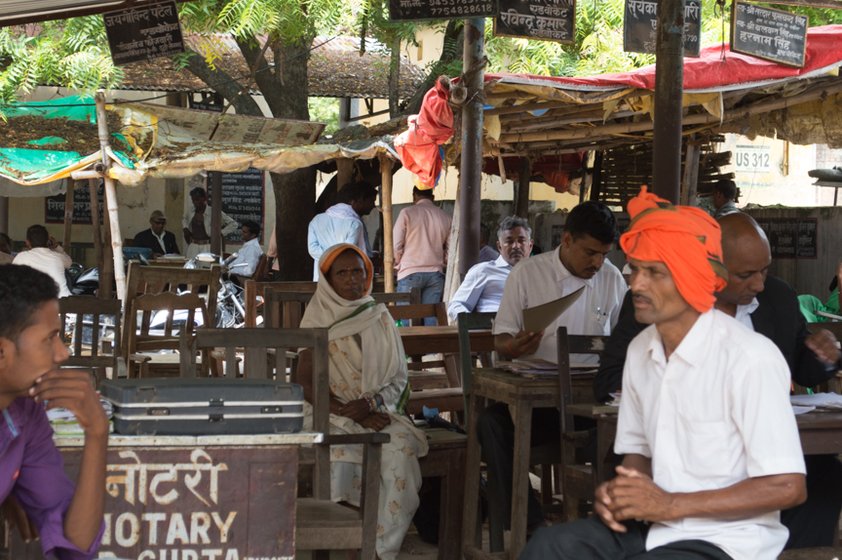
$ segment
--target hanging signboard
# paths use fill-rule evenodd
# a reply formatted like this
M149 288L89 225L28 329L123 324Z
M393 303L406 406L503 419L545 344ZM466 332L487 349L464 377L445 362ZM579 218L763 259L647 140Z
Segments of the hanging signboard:
M657 0L626 0L624 15L624 51L654 54L656 50L657 30ZM701 0L685 0L684 22L684 57L698 57L700 52L701 16Z
M797 258L817 258L818 250L818 229L817 218L758 218L757 223L765 232L769 241L772 259Z
M240 224L250 220L262 225L264 212L264 171L254 168L250 168L244 171L233 173L220 173L222 181L222 211ZM242 241L240 228L226 236L227 241L238 242ZM211 189L211 174L208 174L206 189L209 193Z
M114 65L121 65L133 62L151 60L159 57L168 56L184 52L184 45L175 0L124 10L105 13L103 18Z
M494 20L494 35L558 41L562 43L572 43L575 38L575 0L499 0L500 13Z
M80 182L73 192L73 224L92 224L92 219L90 191L86 183ZM45 223L64 223L65 219L65 195L61 194L45 198ZM104 207L103 194L101 186L97 195L99 206L99 223L102 223L102 212Z
M806 47L806 37L808 25L808 17L794 14L784 11L767 8L741 2L735 1L733 7L731 35L731 50L791 66L804 67Z
M498 0L389 0L389 8L390 20L424 20L453 19L496 16L499 12Z

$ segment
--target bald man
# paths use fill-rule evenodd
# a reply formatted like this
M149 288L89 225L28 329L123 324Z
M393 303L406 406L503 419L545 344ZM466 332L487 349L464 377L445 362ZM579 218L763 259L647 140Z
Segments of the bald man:
M805 387L813 387L832 377L840 366L840 352L833 334L823 329L811 334L800 311L796 294L785 282L768 274L771 258L770 246L765 234L752 217L743 213L734 213L721 218L723 261L729 275L727 286L716 294L716 308L770 339L780 350L787 362L793 381ZM834 456L807 456L808 500L802 505L782 512L781 519L790 532L786 548L800 548L832 545L842 502L842 488L838 482L842 476L842 467ZM617 324L606 346L594 384L595 397L601 401L607 400L609 393L620 390L622 373L628 343L647 326L635 320L631 298L627 295Z

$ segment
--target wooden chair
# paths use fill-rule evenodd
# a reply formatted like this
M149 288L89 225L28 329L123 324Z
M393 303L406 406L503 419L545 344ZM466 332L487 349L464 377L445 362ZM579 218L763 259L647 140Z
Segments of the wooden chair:
M259 259L251 278L256 281L268 281L267 275L270 270L270 258L266 254L262 254Z
M215 318L218 292L221 284L221 267L215 266L205 269L188 269L165 266L145 266L137 262L130 262L128 271L125 310L131 310L133 299L140 295L151 294L158 294L166 292L177 293L180 289L196 295L201 294L206 300L205 307L207 315L211 320ZM128 344L127 337L131 329L125 328L123 334L123 349L127 348ZM205 325L210 324L206 318Z
M257 326L257 318L262 314L257 310L260 306L260 300L264 298L267 291L273 290L287 292L299 292L314 293L316 288L317 283L312 281L296 282L261 282L251 279L245 281L244 291L245 309L245 327L252 327Z
M561 463L560 469L563 514L566 521L576 519L580 516L581 507L585 501L592 501L596 484L595 470L591 464L586 464L576 459L577 451L586 445L593 435L587 431L574 431L573 416L567 408L574 401L570 354L600 355L604 349L608 337L604 336L568 335L566 327L559 327L557 331L557 341L560 400Z
M487 338L487 344L483 345L472 344L470 331L477 330L491 329L496 312L464 312L458 314L457 319L460 354L460 374L463 394L465 401L465 413L469 413L468 402L472 384L472 372L478 360L483 367L491 367L491 353L495 351L493 337Z
M328 353L328 329L280 329L269 331L275 347L282 345L288 349L311 348L313 355L313 369L312 373L314 390L313 415L314 431L325 434L324 442L309 449L302 449L301 463L313 467L313 485L312 497L299 498L297 502L296 521L296 548L300 550L326 551L331 550L359 550L361 560L374 560L379 501L380 467L382 444L389 441L389 435L382 433L348 434L330 434L329 414ZM361 499L361 506L358 510L331 501L329 448L334 445L363 445L363 465ZM295 372L292 380L297 380L299 373Z
M273 379L283 382L288 379L294 365L293 359L297 354L297 348L290 353L282 342L284 333L276 329L246 327L241 329L226 329L204 328L197 329L190 343L190 349L181 355L181 370L188 375L207 375L205 368L195 360L197 355L208 356L210 363L217 361L223 365L226 377L242 377L252 379Z
M438 326L444 326L448 324L445 303L427 304L416 303L416 304L394 306L388 309L395 320L405 320L410 321L414 326L423 325L423 319L426 317L435 317Z
M307 292L295 292L277 291L273 289L268 289L264 292L263 311L263 328L298 328L307 305L312 298L313 293Z
M197 313L201 315L203 322L207 325L208 315L204 300L195 294L178 295L168 292L144 295L134 298L125 328L127 344L124 351L129 361L129 376L146 377L153 374L171 376L190 376L190 371L180 372L181 358L174 355L156 354L158 350L177 350L181 353L188 351L192 343L191 339L195 329L194 324ZM153 315L159 311L167 311L167 318L163 329L156 331L150 330L150 323ZM186 318L183 323L175 324L173 319L176 311L186 311Z
M70 340L64 340L70 345L71 356L63 365L73 367L91 368L97 385L111 373L110 378L116 378L119 371L121 337L120 333L122 317L120 301L115 299L102 299L92 296L71 296L59 299L61 333L66 336L70 333ZM68 314L75 314L75 322L70 332L68 326ZM113 329L113 336L110 340L102 337L104 330ZM112 318L110 324L104 320L108 317Z

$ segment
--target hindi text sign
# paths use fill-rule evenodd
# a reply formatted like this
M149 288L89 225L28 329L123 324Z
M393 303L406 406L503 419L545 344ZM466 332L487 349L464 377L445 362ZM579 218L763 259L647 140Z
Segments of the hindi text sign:
M564 43L573 43L575 36L575 0L499 0L500 13L494 20L494 35L558 41Z
M803 67L805 58L808 17L794 14L784 11L767 8L741 2L735 0L733 9L731 35L731 50L795 67Z
M114 65L121 65L138 61L143 61L184 52L184 45L175 0L131 9L104 13L103 18Z
M656 50L657 26L657 0L626 0L624 15L624 51L655 54ZM701 16L701 0L685 0L684 23L684 56L691 57L698 57L700 50Z
M389 0L389 20L427 20L490 17L496 16L499 12L498 0Z

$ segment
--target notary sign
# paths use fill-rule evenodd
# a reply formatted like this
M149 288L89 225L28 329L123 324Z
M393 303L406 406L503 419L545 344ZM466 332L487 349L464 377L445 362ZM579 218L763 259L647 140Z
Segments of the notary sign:
M492 17L499 13L498 0L389 0L389 8L390 20L425 20L471 18L476 17Z
M735 1L733 11L731 35L731 50L788 65L798 67L804 67L808 21L808 17L792 14L787 12Z
M121 65L133 62L150 60L155 58L174 55L185 51L175 0L141 7L107 13L103 16L110 49L112 54L112 59L115 65Z
M656 50L657 30L657 0L626 0L624 16L624 51L655 54ZM700 50L701 16L701 0L685 0L684 19L684 42L683 46L684 56L691 57L698 57Z
M500 13L494 20L494 35L558 41L564 43L573 42L575 37L575 0L499 0Z

